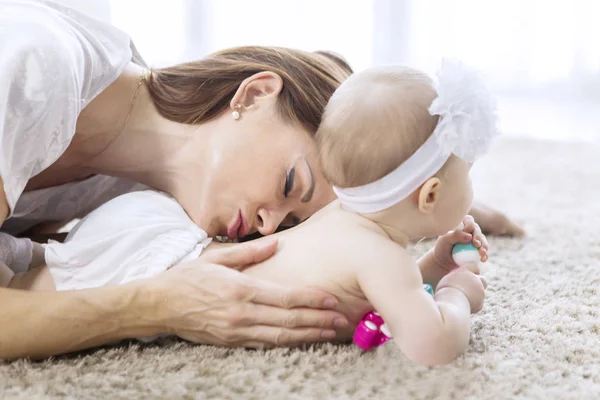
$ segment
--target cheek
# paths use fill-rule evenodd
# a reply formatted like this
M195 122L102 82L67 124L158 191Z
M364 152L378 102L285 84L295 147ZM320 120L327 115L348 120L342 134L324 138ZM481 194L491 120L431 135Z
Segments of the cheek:
M465 202L465 206L469 209L471 208L473 201L474 196L472 184L470 178L468 178L465 191L466 195Z
M451 201L446 202L444 209L440 211L444 214L440 216L447 226L452 229L461 222L464 217L470 210L473 198L472 188L470 182L464 181L462 183L457 181L454 187L456 188L451 196Z
M467 185L462 185L463 189L461 191L459 195L459 199L457 202L457 211L461 212L464 217L469 210L471 206L473 199L473 195L472 188L469 181Z
M474 198L474 195L472 187L470 185L469 190L468 206L469 210L472 206Z

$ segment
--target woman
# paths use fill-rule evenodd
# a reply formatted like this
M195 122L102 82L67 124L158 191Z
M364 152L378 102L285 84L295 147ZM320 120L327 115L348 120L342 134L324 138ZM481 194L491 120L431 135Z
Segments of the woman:
M0 221L3 231L16 235L44 221L63 222L84 215L114 196L149 186L173 195L197 225L210 236L220 235L235 238L256 232L267 236L279 226L298 223L335 198L319 171L312 139L329 96L351 71L343 61L328 54L268 48L242 48L221 52L200 61L147 73L129 38L121 31L53 2L0 0L0 105L2 146L0 156ZM84 348L120 339L171 332L196 342L241 346L286 345L334 337L333 328L346 326L346 317L322 308L334 308L337 300L324 292L286 288L247 277L223 266L237 266L262 261L274 252L274 243L249 244L213 254L194 268L170 272L159 278L119 286L72 292L36 293L0 289L0 358L50 355ZM15 271L23 267L19 257L31 247L22 241L12 249L4 245L0 250L10 251ZM6 277L12 273L6 265L0 265Z
M66 221L83 215L114 196L149 186L172 194L206 234L236 237L255 230L270 235L282 222L303 220L334 198L318 170L312 137L329 96L350 71L330 55L267 48L245 48L219 53L199 62L147 73L128 36L112 27L53 2L0 0L0 138L2 142L0 161L0 221L3 231L16 235L43 221ZM58 293L32 293L0 289L0 358L52 355L125 338L167 332L179 333L196 342L244 346L285 345L334 337L333 327L347 324L344 316L328 310L336 305L335 297L316 290L295 290L252 279L224 267L260 261L273 253L275 247L249 244L245 250L219 254L191 270L133 284L95 290ZM19 267L19 247L4 249ZM12 272L3 264L0 269L8 277Z

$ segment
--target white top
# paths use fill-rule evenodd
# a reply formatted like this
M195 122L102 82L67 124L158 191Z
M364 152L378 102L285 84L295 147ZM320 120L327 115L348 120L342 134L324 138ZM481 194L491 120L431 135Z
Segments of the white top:
M75 290L123 283L151 277L185 261L196 259L211 240L204 231L194 224L178 202L169 195L155 191L148 190L126 194L109 201L85 217L71 230L64 243L51 242L45 246L45 260L54 279L57 290Z
M133 182L105 176L96 176L86 180L50 188L22 193L29 179L46 169L64 153L74 135L77 118L83 108L118 77L131 60L145 67L128 35L114 27L68 7L50 0L0 0L0 174L10 209L10 217L2 226L3 231L16 234L40 222L51 220L60 221L82 216L114 196L144 187Z

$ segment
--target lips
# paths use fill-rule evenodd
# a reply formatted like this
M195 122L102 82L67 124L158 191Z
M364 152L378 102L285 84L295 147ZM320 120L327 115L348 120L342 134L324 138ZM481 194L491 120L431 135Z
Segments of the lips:
M247 222L243 216L242 212L243 211L239 210L236 218L232 224L228 227L227 232L227 236L231 239L235 239L243 237L247 235L248 231L248 226Z

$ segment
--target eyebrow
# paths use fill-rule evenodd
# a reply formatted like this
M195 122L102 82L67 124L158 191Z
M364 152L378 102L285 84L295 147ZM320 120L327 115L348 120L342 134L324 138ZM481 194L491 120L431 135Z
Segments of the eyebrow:
M306 159L305 157L304 160L308 168L311 183L309 188L302 198L301 199L301 203L305 203L309 202L312 198L314 192L315 186L315 182L313 174L310 165Z

